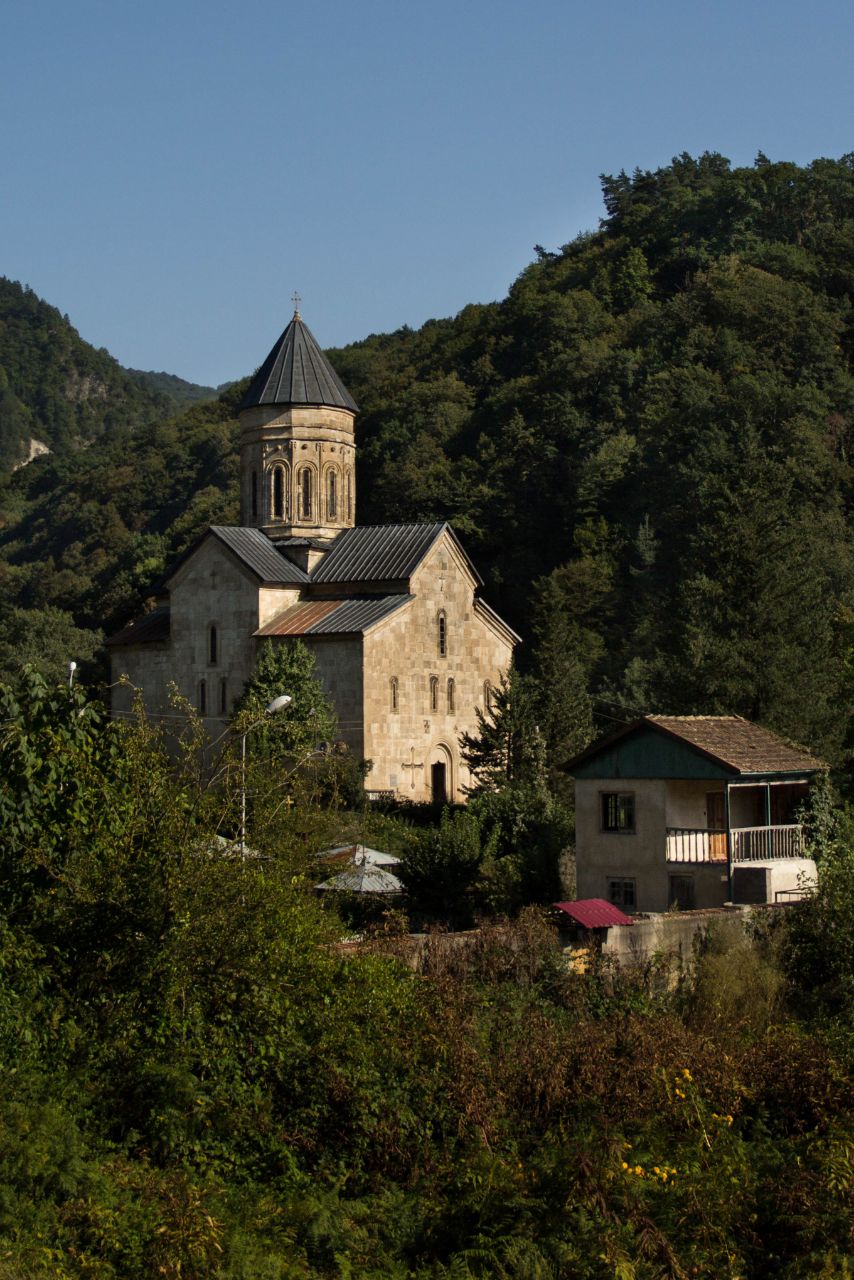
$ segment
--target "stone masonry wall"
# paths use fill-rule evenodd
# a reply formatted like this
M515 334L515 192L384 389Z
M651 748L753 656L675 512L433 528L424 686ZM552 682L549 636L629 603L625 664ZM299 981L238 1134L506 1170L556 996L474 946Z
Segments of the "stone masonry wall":
M366 634L364 659L365 755L374 762L365 784L369 790L391 790L405 798L421 801L431 799L431 764L446 763L448 799L463 801L471 778L460 760L459 737L463 731L476 732L475 707L484 707L484 682L496 686L511 663L512 644L474 610L474 580L448 534L438 540L412 579L411 589L416 598ZM446 615L446 655L439 654L438 614ZM454 681L454 710L448 708L448 680ZM397 678L397 710L392 709L392 678ZM431 679L436 679L436 710L431 703Z

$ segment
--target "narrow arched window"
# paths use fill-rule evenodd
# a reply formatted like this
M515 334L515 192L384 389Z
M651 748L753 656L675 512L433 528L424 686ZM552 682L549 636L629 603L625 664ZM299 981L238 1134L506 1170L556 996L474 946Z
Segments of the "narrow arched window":
M206 681L201 679L199 686L198 708L199 712L203 716L207 714L207 694Z
M447 655L447 624L445 612L439 612L437 623L438 629L438 650L439 656L443 657Z
M256 522L258 518L258 480L257 473L254 469L251 474L251 521Z
M312 514L312 474L310 469L306 467L299 473L299 499L300 509L299 514L301 519L306 520L311 518Z
M327 475L327 518L333 520L337 520L337 474L334 469L330 469Z
M393 713L399 712L399 683L397 677L392 677L390 683L390 706Z
M448 713L453 713L455 710L455 682L453 678L449 678L447 682L447 707Z
M276 466L273 471L273 493L272 510L273 518L278 519L285 519L285 475L283 466Z
M209 665L215 665L218 660L218 637L216 625L209 626Z
M492 688L489 681L484 681L483 688L483 700L484 710L488 715L492 710Z
M353 518L352 484L352 469L347 469L347 517L351 522Z
M220 714L225 715L227 711L227 680L223 677L220 682Z
M432 676L430 679L430 708L432 712L436 712L438 709L438 692L439 682L438 677Z

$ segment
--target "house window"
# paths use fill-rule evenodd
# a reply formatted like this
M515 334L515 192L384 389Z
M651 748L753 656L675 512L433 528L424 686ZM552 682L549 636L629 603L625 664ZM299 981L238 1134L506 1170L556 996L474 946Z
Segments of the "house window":
M430 708L433 713L437 712L438 708L438 692L439 682L438 677L432 676L430 679Z
M393 677L390 682L390 700L391 712L396 713L399 709L399 683L397 677Z
M218 658L218 641L217 628L214 624L209 627L209 655L208 659L210 665L216 665Z
M330 469L327 476L327 518L331 520L337 519L337 475L334 469Z
M608 878L608 899L612 904L628 908L634 908L636 904L635 880L627 878Z
M447 682L447 707L448 713L453 713L455 710L455 683L453 678L449 678Z
M307 466L300 472L299 479L299 485L300 519L307 520L312 517L312 472Z
M438 648L439 656L444 657L447 655L447 627L446 616L444 612L440 612L437 619L438 629Z
M207 694L206 681L202 679L199 684L198 709L199 713L203 716L207 714Z
M692 876L672 875L669 879L669 904L675 906L680 910L693 910L695 906L694 880Z
M634 793L629 793L606 792L601 794L601 829L606 832L631 833L635 831L635 818Z
M223 677L220 682L220 714L225 715L227 711L227 680Z
M258 483L257 472L253 470L251 477L251 518L254 523L258 518Z

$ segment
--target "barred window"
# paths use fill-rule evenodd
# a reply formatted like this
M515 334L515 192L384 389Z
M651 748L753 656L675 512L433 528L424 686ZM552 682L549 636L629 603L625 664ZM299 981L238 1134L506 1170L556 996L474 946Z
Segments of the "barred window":
M601 822L602 830L606 832L632 833L635 829L635 812L634 793L602 792L601 797Z

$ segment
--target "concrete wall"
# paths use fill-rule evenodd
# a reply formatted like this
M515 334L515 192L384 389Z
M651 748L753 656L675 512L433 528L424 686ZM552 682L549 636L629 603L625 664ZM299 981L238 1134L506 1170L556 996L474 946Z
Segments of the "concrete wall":
M733 900L738 903L772 903L789 899L814 886L817 879L816 864L811 858L773 860L765 863L739 864L735 866L733 876Z
M711 792L725 792L722 783L711 780L668 780L666 800L666 826L699 829L706 828L708 824L707 795Z
M666 784L663 780L639 779L602 780L577 778L575 789L576 813L576 860L577 894L579 898L600 897L608 900L610 879L633 879L635 883L635 903L632 909L640 911L665 911L669 905L665 850L667 817ZM608 832L601 829L601 795L607 791L634 794L635 828L634 832Z
M474 610L474 581L452 540L447 535L439 539L412 578L411 589L416 598L366 634L364 671L365 755L374 762L365 784L369 790L391 790L406 798L421 801L431 799L431 767L434 762L445 762L449 799L463 800L470 776L459 755L459 735L477 730L475 707L484 708L484 683L496 687L511 663L512 641ZM446 617L446 654L439 653L438 620L440 612ZM397 678L398 706L392 709L391 679ZM454 681L454 710L448 708L448 680ZM431 706L431 681L437 679L436 711Z

